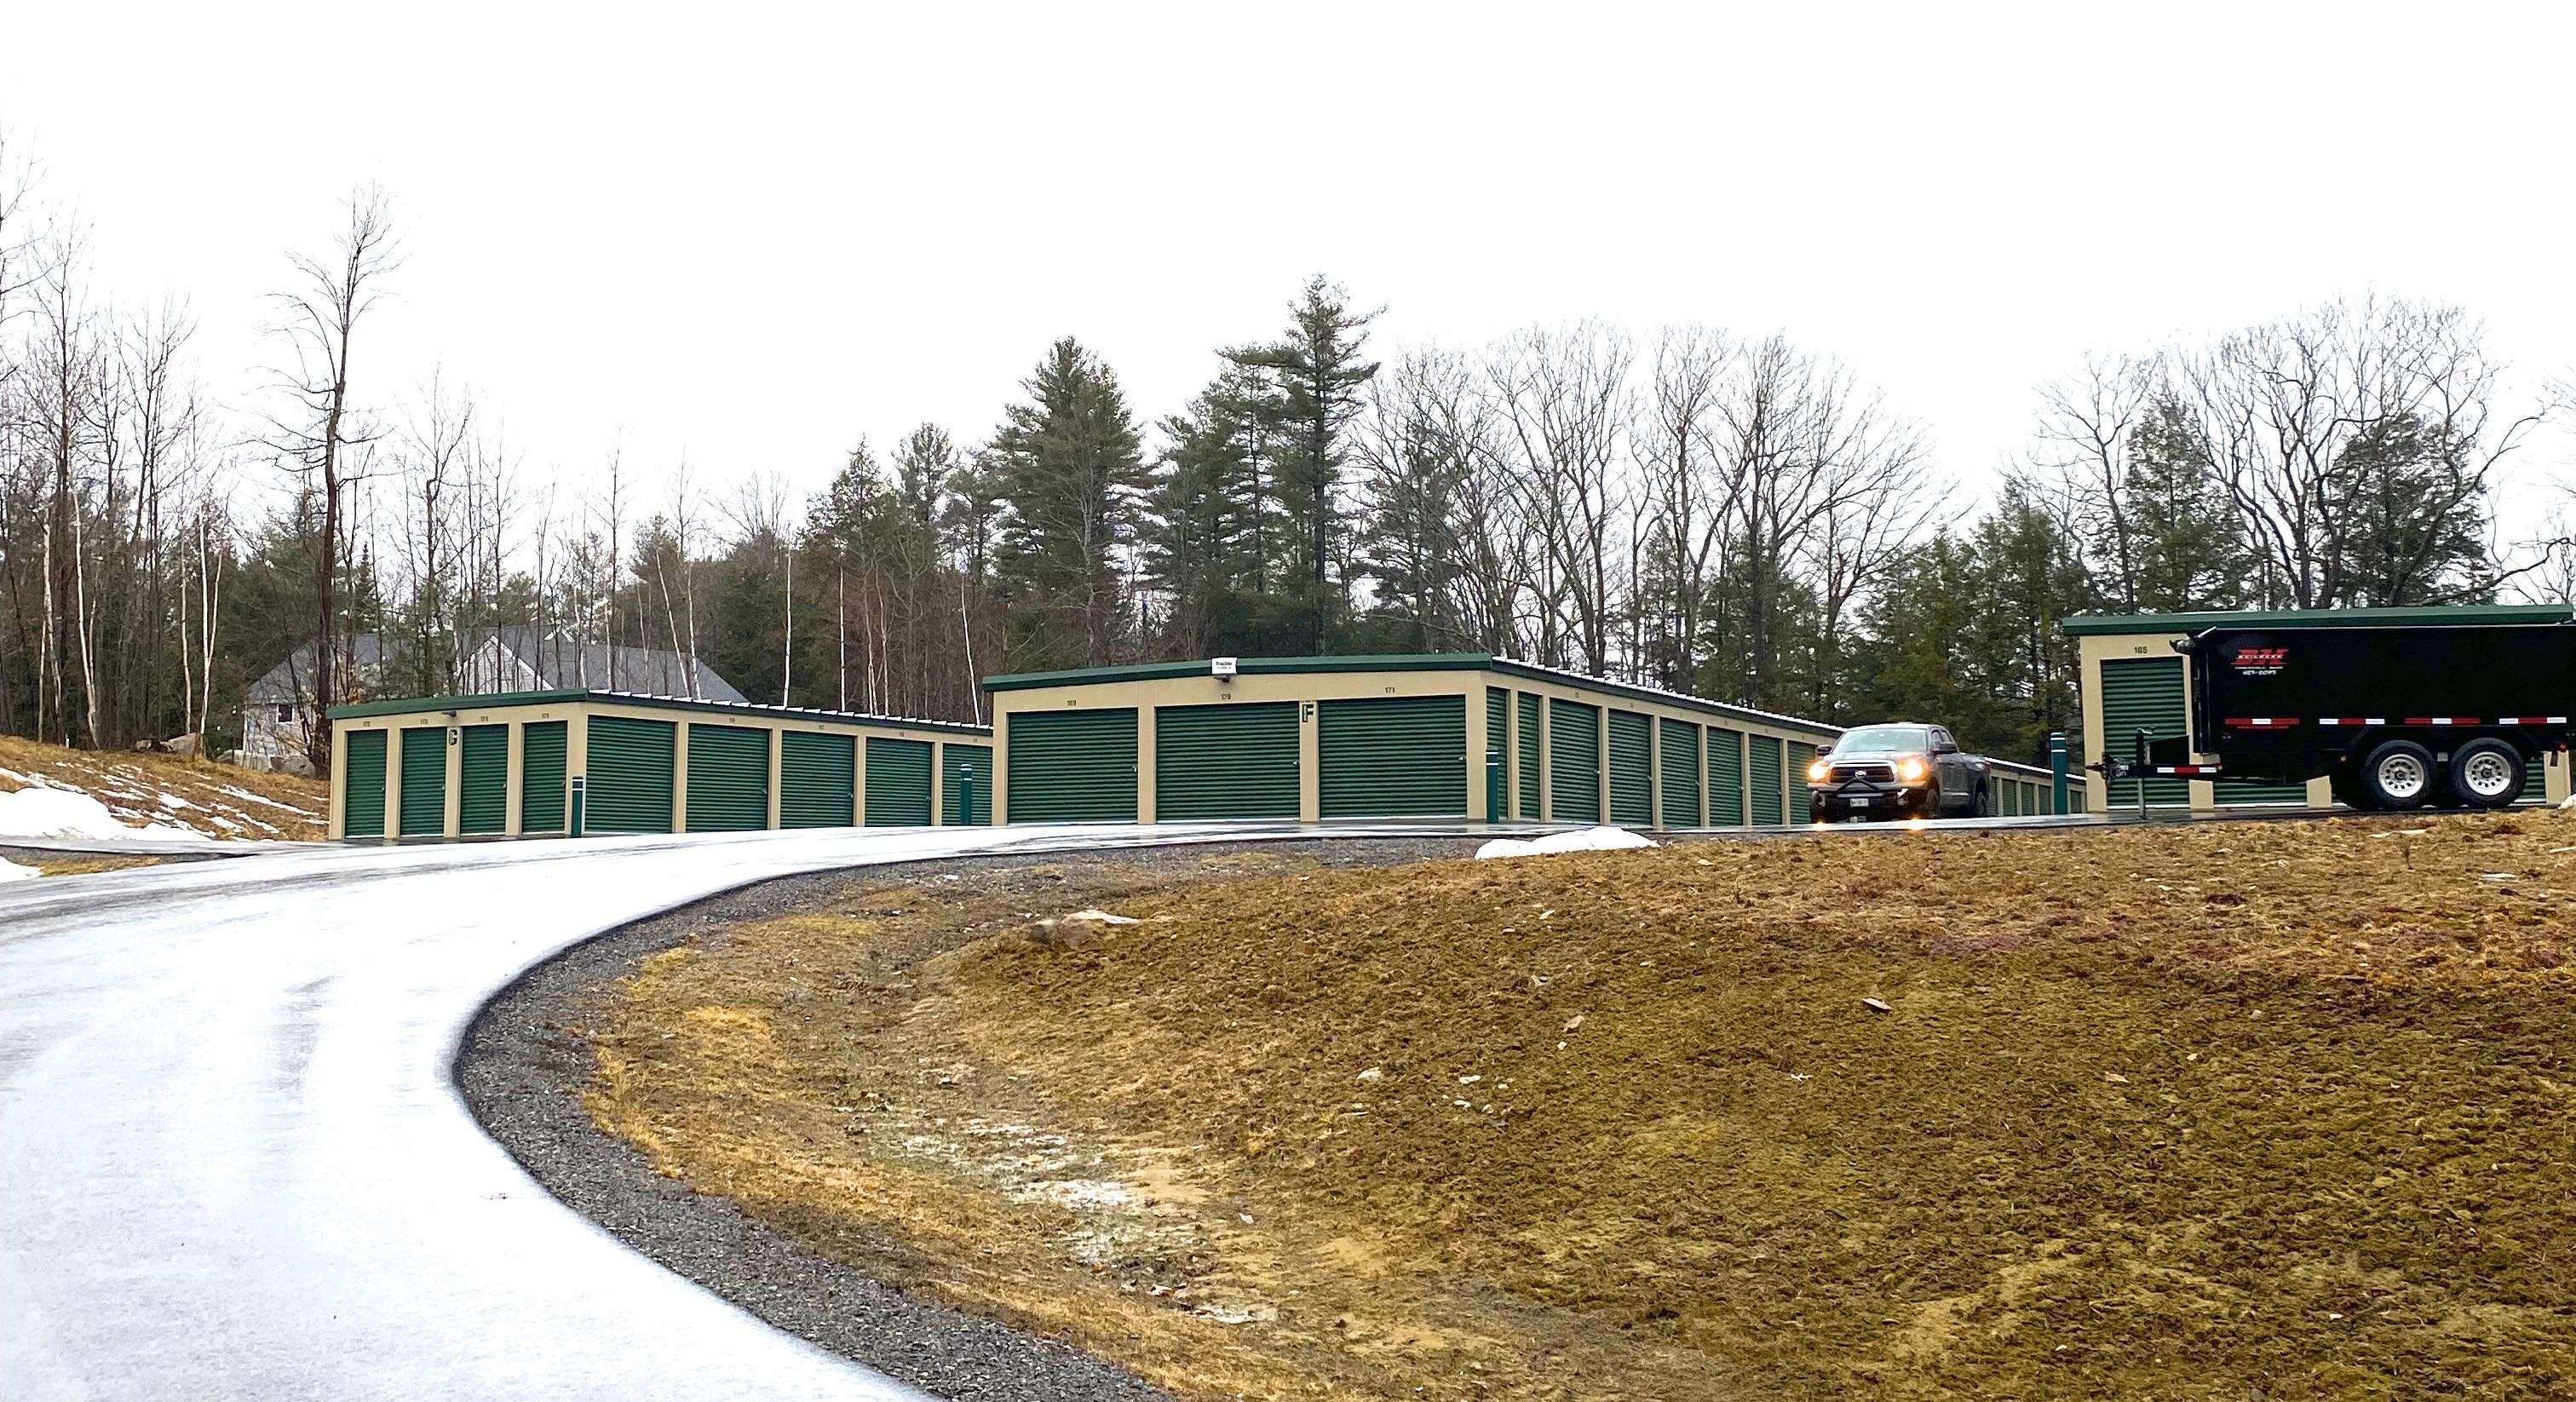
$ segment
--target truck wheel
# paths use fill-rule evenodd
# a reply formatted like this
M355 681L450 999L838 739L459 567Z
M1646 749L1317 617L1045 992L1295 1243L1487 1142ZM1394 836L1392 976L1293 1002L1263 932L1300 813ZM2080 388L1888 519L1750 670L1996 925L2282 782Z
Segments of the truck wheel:
M2362 768L2360 788L2373 807L2402 811L2420 807L2432 797L2437 786L2435 764L2429 751L2413 741L2395 738L2372 750Z
M1972 815L1981 818L1994 817L1994 805L1991 790L1982 784L1976 791L1973 803Z
M2511 745L2497 738L2485 737L2467 742L2454 751L2449 768L2450 787L2461 803L2473 808L2496 809L2508 807L2521 798L2527 783L2527 769L2522 754Z

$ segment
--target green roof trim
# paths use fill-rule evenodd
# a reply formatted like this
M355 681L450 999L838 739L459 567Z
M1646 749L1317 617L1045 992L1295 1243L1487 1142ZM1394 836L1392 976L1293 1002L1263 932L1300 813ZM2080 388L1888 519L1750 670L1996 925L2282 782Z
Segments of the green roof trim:
M2067 636L2189 633L2216 627L2303 629L2350 627L2413 627L2529 624L2540 625L2576 622L2576 606L2545 604L2541 605L2466 605L2272 611L2233 611L2122 615L2081 615L2062 620L2060 626Z
M1828 739L1839 736L1842 728L1823 723L1481 653L1439 653L1435 654L1367 654L1237 659L1238 675L1324 673L1467 671L1517 676L1699 711L1709 715L1813 733ZM1210 659L1200 659L993 676L985 679L986 690L997 691L1110 684L1210 676Z
M746 719L798 720L868 728L924 730L989 739L993 727L971 723L842 712L821 709L679 698L589 689L557 689L503 693L386 699L338 706L328 710L329 719L339 720L463 710L592 703L714 714Z

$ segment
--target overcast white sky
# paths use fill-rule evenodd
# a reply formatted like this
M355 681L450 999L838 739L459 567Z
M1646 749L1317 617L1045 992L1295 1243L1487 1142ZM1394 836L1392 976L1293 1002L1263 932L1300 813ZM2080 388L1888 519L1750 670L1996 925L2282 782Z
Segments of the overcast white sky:
M325 248L346 191L376 181L395 198L406 261L358 353L362 393L399 400L441 364L505 418L528 463L587 473L621 436L630 463L657 469L686 451L701 481L772 468L810 490L862 434L882 444L926 418L980 440L1052 337L1072 333L1107 357L1146 420L1174 410L1212 374L1214 348L1270 333L1302 279L1321 270L1385 311L1373 346L1476 342L1518 325L1596 315L1643 330L1669 321L1776 330L1845 359L1931 428L1947 469L1977 490L2027 437L2034 386L2097 350L2143 349L2366 290L2466 303L2528 382L2576 367L2575 7L2139 4L2112 6L1171 5L535 6L18 6L0 28L0 120L45 163L44 198L89 225L97 284L120 298L188 298L209 387L243 404L268 360L260 295L286 283L285 250ZM2563 437L2528 472L2568 470Z

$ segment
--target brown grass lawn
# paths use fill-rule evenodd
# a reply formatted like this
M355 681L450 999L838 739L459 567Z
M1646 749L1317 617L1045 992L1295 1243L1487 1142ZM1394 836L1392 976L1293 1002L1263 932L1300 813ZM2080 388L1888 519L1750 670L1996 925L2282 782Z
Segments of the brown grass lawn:
M252 772L198 758L130 751L90 752L0 735L0 792L14 791L39 781L82 790L105 805L119 820L133 826L162 822L219 838L319 840L325 836L328 786L324 781Z
M124 856L37 852L13 850L0 854L17 865L33 867L41 876L73 876L123 870L160 864L161 858L150 856Z
M1186 882L1111 866L860 889L827 906L718 933L648 961L598 1026L593 1114L672 1172L836 1256L1119 1361L1186 1397L2021 1398L2570 1397L2576 1376L2576 815L2527 815L2075 833L1888 837L1342 871L1237 856ZM1060 918L1095 905L1137 924Z

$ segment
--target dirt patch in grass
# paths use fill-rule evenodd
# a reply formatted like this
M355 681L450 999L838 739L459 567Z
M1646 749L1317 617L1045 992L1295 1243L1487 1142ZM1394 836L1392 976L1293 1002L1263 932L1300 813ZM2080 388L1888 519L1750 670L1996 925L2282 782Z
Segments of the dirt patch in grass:
M2576 1389L2576 818L2529 816L1738 844L1349 873L1239 855L1189 882L1113 868L876 888L657 955L628 982L601 1037L592 1113L671 1172L844 1261L1080 1345L1187 1397L2554 1397Z
M184 827L212 838L322 840L327 828L328 785L324 781L248 771L201 758L133 751L91 752L0 735L0 793L42 785L80 790L101 802L120 821L135 827L154 823Z

